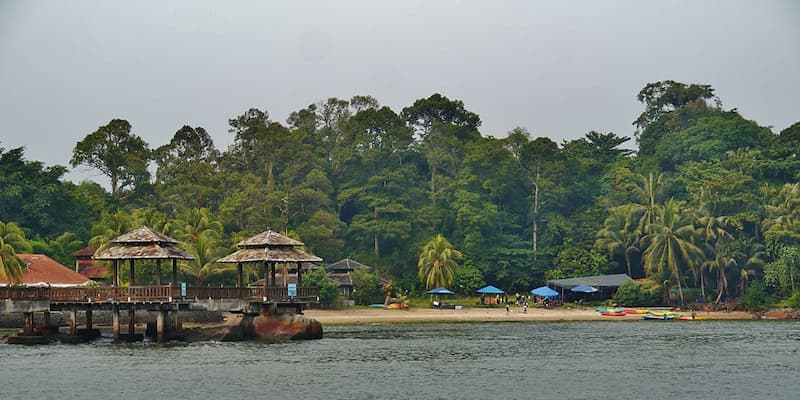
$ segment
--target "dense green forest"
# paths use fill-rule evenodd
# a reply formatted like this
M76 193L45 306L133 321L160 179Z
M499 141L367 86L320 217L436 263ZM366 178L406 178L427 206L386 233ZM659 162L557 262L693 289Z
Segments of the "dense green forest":
M71 252L90 243L96 245L143 224L182 240L198 260L181 268L189 280L203 284L231 283L234 275L212 261L232 250L236 241L269 228L306 242L306 249L332 263L346 256L372 266L379 276L393 279L396 285L420 294L426 286L417 275L421 249L439 235L458 252L454 289L468 294L487 282L511 291L527 291L548 279L607 273L626 273L643 282L641 290L652 295L668 288L697 288L707 301L743 298L756 308L769 301L798 297L795 279L800 261L800 122L778 133L725 108L708 85L664 81L649 84L637 94L644 111L632 117L638 153L623 147L631 138L592 130L579 139L557 143L517 127L501 139L480 134L481 117L465 108L463 102L434 94L396 112L368 95L347 100L331 98L291 113L284 122L273 120L267 110L250 109L229 120L233 144L227 149L217 149L204 127L181 126L164 145L145 143L128 120L114 119L85 136L73 149L71 165L89 167L109 178L111 191L90 180L75 184L61 180L67 169L26 160L23 149L0 149L0 271L9 277L19 273L13 253L42 252L70 266Z

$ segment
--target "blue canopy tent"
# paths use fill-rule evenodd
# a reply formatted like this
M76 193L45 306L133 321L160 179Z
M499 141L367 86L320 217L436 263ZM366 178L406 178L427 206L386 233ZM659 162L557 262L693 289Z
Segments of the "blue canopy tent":
M494 286L490 285L487 286L477 290L476 292L480 294L504 294L506 293L502 290Z
M438 287L430 290L425 293L430 294L437 294L435 295L447 294L451 295L455 293L446 288L442 287Z
M560 296L558 292L546 286L542 286L532 290L531 293L537 296L545 297L548 298L552 298Z
M573 292L586 293L594 293L599 291L599 289L589 285L580 285L569 289Z

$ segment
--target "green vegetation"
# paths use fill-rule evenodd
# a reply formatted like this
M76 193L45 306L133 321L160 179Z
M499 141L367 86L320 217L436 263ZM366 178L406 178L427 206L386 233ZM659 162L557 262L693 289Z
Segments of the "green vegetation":
M465 296L488 282L511 292L525 292L549 279L599 273L627 273L641 281L640 296L657 301L688 302L682 289L694 288L704 300L722 302L736 297L755 309L791 297L800 287L800 206L800 122L778 133L723 107L711 86L667 81L647 84L637 96L645 108L634 124L638 153L621 147L631 139L614 133L590 131L580 138L557 143L517 127L501 139L480 133L481 119L461 101L435 94L399 111L381 105L371 96L356 96L349 100L331 98L290 113L285 123L272 119L268 111L252 108L229 120L233 146L219 151L203 127L181 126L166 144L149 144L136 135L133 123L115 118L76 143L70 164L96 169L110 181L110 193L95 182L70 183L60 180L67 168L24 160L23 149L0 149L0 213L6 230L19 230L3 236L0 273L11 278L19 273L14 253L40 251L68 264L73 251L89 243L102 246L111 238L144 223L180 240L199 260L180 266L185 280L205 284L234 283L234 273L212 261L243 238L270 228L306 242L307 250L331 262L348 256L373 267L373 277L354 274L357 288L353 298L363 305L379 299L378 279L390 279L416 297L432 286L447 286ZM444 248L451 252L446 263L438 258ZM252 277L261 274L257 266L247 266Z

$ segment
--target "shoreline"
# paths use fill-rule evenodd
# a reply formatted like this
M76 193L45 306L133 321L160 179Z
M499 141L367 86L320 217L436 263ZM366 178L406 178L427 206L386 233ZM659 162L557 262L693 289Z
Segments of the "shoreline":
M541 321L545 322L566 321L642 321L642 315L627 315L618 317L601 315L592 309L529 309L527 314L522 313L522 308L512 307L511 312L506 312L505 308L466 308L461 310L412 308L408 310L388 309L365 309L321 310L313 309L304 311L304 317L315 319L324 325L353 325L379 323L395 323L399 324L410 323L463 322L500 322ZM712 320L751 320L756 318L752 313L740 311L731 312L697 312L697 316ZM683 311L684 316L692 313ZM699 321L685 321L689 322L701 322Z

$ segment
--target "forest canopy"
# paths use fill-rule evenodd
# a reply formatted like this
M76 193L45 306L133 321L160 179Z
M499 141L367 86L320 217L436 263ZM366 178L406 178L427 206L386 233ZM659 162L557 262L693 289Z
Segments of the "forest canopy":
M452 266L451 286L466 294L488 282L512 292L527 291L548 279L610 273L625 273L678 288L697 288L706 299L719 301L741 296L755 280L772 295L789 298L795 291L800 243L800 161L800 122L778 133L725 108L710 85L666 81L647 84L637 96L644 109L634 122L637 151L628 149L631 138L611 132L590 131L578 139L557 143L518 127L501 139L480 134L481 118L459 101L436 93L398 111L382 105L370 96L323 100L291 113L285 121L275 121L268 111L251 108L228 120L233 146L217 150L207 130L187 124L164 136L167 143L147 143L136 134L136 123L115 117L77 142L70 163L95 169L111 180L110 192L95 182L70 183L62 180L67 168L25 160L23 148L0 149L0 220L15 233L1 244L47 253L69 266L72 251L89 244L99 244L142 223L180 239L201 260L181 268L186 278L198 283L227 283L235 277L212 262L243 238L270 228L304 241L307 250L331 262L347 257L372 266L377 275L418 293L425 288L418 266L422 249L435 238L447 241L461 256Z

